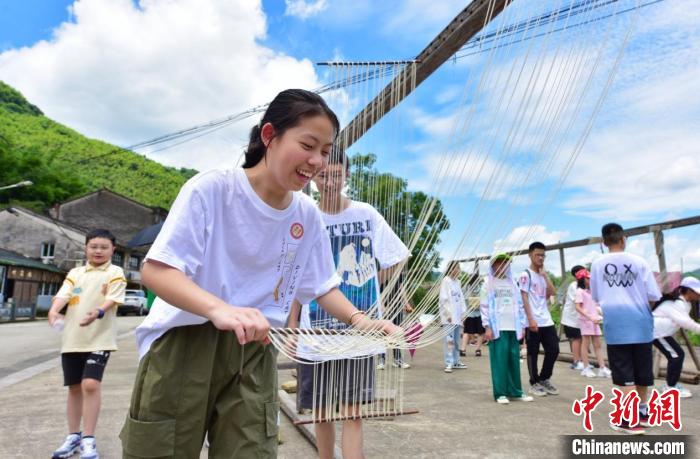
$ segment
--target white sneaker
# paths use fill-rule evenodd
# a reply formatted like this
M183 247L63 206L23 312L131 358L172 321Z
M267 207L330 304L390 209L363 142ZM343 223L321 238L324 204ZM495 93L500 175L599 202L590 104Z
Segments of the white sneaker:
M690 398L693 396L692 392L687 389L680 384L676 384L675 386L670 386L666 385L662 386L661 390L661 394L669 389L677 389L681 398Z
M512 399L515 401L527 402L531 402L535 399L531 396L527 395L524 393L519 397L515 398Z
M537 383L536 383L530 387L529 392L530 394L541 397L542 396L546 396L547 394L546 390L544 388L541 384Z
M80 447L81 439L80 435L76 434L69 434L65 439L62 445L58 449L53 452L52 459L62 459L69 458L80 451Z
M454 366L454 369L467 369L467 365L463 363L460 361L461 362L457 362Z
M397 368L407 369L412 367L411 366L409 363L405 362L398 362L394 361L392 365Z
M376 368L378 369L376 370L384 370L385 368L385 364L383 363L378 363Z
M581 371L581 375L585 377L592 378L596 377L595 371L594 371L593 367L589 365L588 367L584 368L582 372Z
M573 368L575 370L581 371L585 368L583 363L582 361L578 361Z
M498 404L509 404L510 402L508 398L504 396L501 396L497 398L496 401Z
M82 438L80 445L80 459L99 459L99 455L96 448L96 444L94 436L89 438Z
M444 372L447 373L452 373L453 369L454 368L450 365L449 365L445 367Z
M598 370L598 377L606 378L610 378L611 376L611 370L606 367L603 367Z

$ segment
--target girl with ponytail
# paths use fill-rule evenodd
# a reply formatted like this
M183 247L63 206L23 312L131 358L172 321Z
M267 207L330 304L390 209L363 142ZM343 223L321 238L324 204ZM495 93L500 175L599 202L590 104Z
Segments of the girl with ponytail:
M276 457L278 420L276 354L269 344L268 329L285 325L294 298L306 303L315 300L334 317L359 329L373 329L395 334L401 330L390 322L365 318L339 291L330 245L320 214L312 200L299 192L323 169L340 126L336 117L319 95L295 88L277 94L258 125L252 129L243 168L203 172L190 179L182 188L159 235L149 251L142 269L142 282L158 295L148 317L136 330L140 361L129 412L120 436L125 458L147 457L198 458L206 433L210 442L210 457Z

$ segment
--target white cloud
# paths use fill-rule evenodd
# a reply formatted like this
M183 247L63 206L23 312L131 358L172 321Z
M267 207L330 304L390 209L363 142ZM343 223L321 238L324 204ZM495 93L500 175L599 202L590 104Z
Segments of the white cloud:
M614 118L604 120L592 134L566 184L577 192L564 202L564 207L575 213L601 218L615 218L621 221L662 216L675 213L700 210L697 198L700 193L700 183L696 179L700 173L700 159L696 146L700 144L700 128L697 96L700 92L700 65L677 75L668 75L661 81L637 84L617 95L614 101Z
M458 85L448 85L435 95L435 102L442 105L454 102L458 100L463 91L462 87Z
M554 244L566 241L570 233L568 230L556 231L548 231L544 225L534 225L530 226L520 226L512 229L508 235L501 239L497 239L494 243L494 252L499 252L516 250L526 248L531 242L538 241L546 245Z
M287 56L258 43L266 37L266 19L259 1L237 0L142 0L137 6L130 0L75 1L72 7L72 21L64 23L55 30L51 40L39 42L30 47L9 50L0 54L0 78L21 91L50 117L89 136L125 145L248 109L271 100L278 91L290 87L313 88L319 86L312 62ZM237 123L215 134L155 155L157 159L172 165L196 167L202 169L229 164L246 142L249 128L258 120L254 118Z
M410 188L421 190L441 198L448 196L461 195L471 195L482 196L485 200L502 199L508 197L513 188L517 183L519 173L506 163L495 159L484 153L475 151L455 154L440 153L425 151L420 161L425 172L424 176L410 180Z
M700 210L697 198L700 192L700 185L695 178L700 174L697 146L700 142L700 31L696 26L700 13L687 2L663 2L644 9L616 79L616 84L566 184L574 196L562 201L562 207L573 213L603 219L614 218L620 221L647 219L659 220Z
M700 139L700 30L694 25L700 14L686 2L670 2L645 9L623 59L614 86L582 151L565 181L566 197L552 202L566 211L599 219L614 218L621 221L645 219L661 220L699 210L700 182L695 179L700 173L700 156L697 151ZM616 46L625 30L622 21L606 41L610 47L596 64L595 40L583 40L591 31L578 28L575 36L555 35L556 44L579 37L568 60L585 62L583 74L574 74L561 53L543 56L540 61L523 62L524 49L494 64L478 103L467 102L477 115L418 112L416 126L426 135L410 150L414 152L477 151L488 152L490 162L507 161L510 167L522 171L539 161L527 183L509 182L520 195L524 184L532 188L528 202L544 202L547 188L554 191L572 157L576 143L616 56ZM574 97L568 100L557 114L554 103L563 99L553 91L561 86L578 91L586 81L587 73L595 64L600 68L580 113ZM424 162L425 173L412 183L424 189L435 180L435 155ZM517 85L503 78L514 68L523 73ZM444 139L455 132L460 139L450 141L461 145L449 145ZM541 70L539 77L529 80L536 63ZM575 129L567 132L567 122L573 116ZM467 173L462 182L467 185L476 178ZM560 75L560 84L546 75ZM537 47L534 41L521 45ZM470 186L461 186L460 191L470 190ZM493 163L488 169L494 170L499 166Z
M285 0L286 8L285 15L296 17L303 20L316 15L326 9L328 5L326 0L304 1L306 0Z
M390 14L384 25L384 33L400 40L415 39L419 36L421 40L426 37L431 39L439 32L466 6L464 1L456 0L443 0L439 1L429 0L406 0L390 10ZM405 30L410 30L411 34L405 34Z

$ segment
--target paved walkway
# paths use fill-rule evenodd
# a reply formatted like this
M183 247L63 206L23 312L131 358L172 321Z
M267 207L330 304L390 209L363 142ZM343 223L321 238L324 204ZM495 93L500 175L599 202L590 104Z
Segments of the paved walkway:
M606 400L593 415L595 433L606 434L613 433L606 425L611 384L609 379L585 379L562 362L557 362L552 382L560 389L561 394L537 399L532 403L512 403L503 407L492 400L487 351L480 359L470 355L465 360L470 368L448 374L442 371L440 343L418 351L411 368L405 374L406 407L416 407L421 414L398 417L394 421L370 420L365 422L365 450L368 458L434 458L493 457L557 457L561 456L560 435L582 434L581 420L571 413L572 400L583 397L585 384L592 383L606 394ZM61 385L61 369L54 367L23 381L0 389L0 439L0 458L34 458L47 457L65 435L65 390ZM128 404L137 361L133 336L120 339L120 351L114 354L108 366L103 387L103 408L97 434L102 457L107 459L121 457L118 436ZM279 458L306 458L314 456L314 450L285 417L281 415L284 444L279 449ZM683 432L692 434L700 431L700 388L690 385L697 397L682 401ZM674 433L669 427L655 428L652 433ZM289 370L280 372L280 383L290 379ZM523 381L527 381L527 369L523 363L521 369ZM7 337L1 336L0 347L6 346Z

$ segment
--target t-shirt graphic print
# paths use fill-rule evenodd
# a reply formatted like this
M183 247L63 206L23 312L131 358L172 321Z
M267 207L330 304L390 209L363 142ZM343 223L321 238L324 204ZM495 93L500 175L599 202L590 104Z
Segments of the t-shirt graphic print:
M378 270L395 264L405 259L409 254L408 250L379 213L368 204L353 201L347 209L337 214L322 214L329 237L337 274L341 281L339 289L354 306L368 313L369 318L382 318L382 309L379 300ZM345 329L349 327L331 316L313 300L308 307L311 328Z

